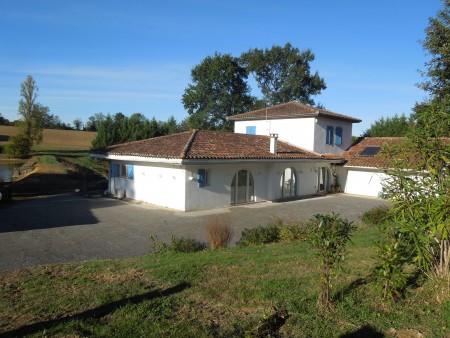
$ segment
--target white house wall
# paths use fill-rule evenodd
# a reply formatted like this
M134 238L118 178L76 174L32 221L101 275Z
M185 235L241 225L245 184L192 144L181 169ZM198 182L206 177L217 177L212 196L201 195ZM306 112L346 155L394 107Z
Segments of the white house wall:
M315 118L294 118L290 119L255 120L247 121L234 121L234 132L237 133L246 134L246 126L256 126L256 135L264 135L268 136L272 133L278 134L279 139L312 151L314 150L314 130Z
M341 120L319 117L316 122L314 126L315 131L314 134L314 147L313 151L324 154L329 153L341 154L351 146L352 142L352 123ZM331 145L326 144L326 138L327 126L332 126L334 131L333 138L333 144ZM342 145L335 145L335 135L336 127L342 127Z
M229 206L231 202L231 185L234 175L240 170L248 170L252 174L254 181L254 202L267 200L267 183L268 179L266 165L262 163L234 163L232 164L216 164L194 165L186 165L186 173L187 177L186 190L186 210L196 210L209 209L226 206ZM208 171L210 185L202 187L198 187L197 174L199 169L204 169ZM192 180L188 179L192 176Z
M305 196L317 193L318 187L318 167L328 167L329 177L331 181L330 164L321 162L288 162L278 163L261 161L261 163L251 163L188 165L186 167L186 211L208 209L226 206L229 206L231 202L231 185L234 175L240 170L249 170L253 177L254 181L254 201L257 202L268 200L275 200L281 198L281 189L280 185L282 174L286 168L293 168L297 176L297 196ZM210 186L199 187L197 179L197 174L199 169L204 169L208 171L210 182ZM329 186L330 182L326 184Z
M124 189L126 197L154 204L165 207L181 210L185 210L185 180L186 174L184 169L176 165L152 163L152 164L125 162L120 163L134 164L134 179L130 180L125 178L110 178L110 192L114 194L116 189Z

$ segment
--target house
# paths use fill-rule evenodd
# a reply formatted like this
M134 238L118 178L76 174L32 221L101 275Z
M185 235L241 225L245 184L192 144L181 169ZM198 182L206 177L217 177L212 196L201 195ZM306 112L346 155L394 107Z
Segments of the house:
M290 199L328 192L334 183L336 168L340 166L341 176L345 178L343 165L345 161L344 152L351 144L352 124L362 120L321 109L314 108L295 102L291 102L234 116L228 119L235 122L235 132L224 132L197 130L116 145L93 151L91 156L109 161L109 192L116 197L125 197L143 201L165 207L186 211L208 209L244 203Z
M323 155L303 149L278 139L276 135L267 136L200 130L192 131L111 146L94 151L91 155L96 158L107 159L110 163L109 192L117 196L130 198L184 211L208 209L236 204L305 196L327 191L332 183L331 169L333 165L344 161L341 156L333 154Z
M352 124L361 122L361 120L356 118L309 106L296 102L289 102L229 117L229 121L234 121L234 133L262 135L278 134L280 139L305 149L318 153L324 154L328 153L341 154L351 146L352 142Z

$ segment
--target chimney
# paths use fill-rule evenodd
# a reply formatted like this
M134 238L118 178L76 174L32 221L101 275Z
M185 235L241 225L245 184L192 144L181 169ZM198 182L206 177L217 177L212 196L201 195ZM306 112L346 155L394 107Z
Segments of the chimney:
M277 154L277 142L278 134L272 134L271 132L270 137L270 153L275 154Z

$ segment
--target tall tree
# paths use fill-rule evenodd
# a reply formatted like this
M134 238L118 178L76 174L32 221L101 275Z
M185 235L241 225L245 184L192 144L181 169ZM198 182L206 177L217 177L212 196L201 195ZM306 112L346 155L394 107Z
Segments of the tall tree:
M105 116L104 114L100 112L101 113L97 113L92 116L89 117L88 120L84 125L84 130L87 131L98 131L99 127L101 123L105 118Z
M413 117L406 117L403 113L400 117L396 114L395 116L386 118L382 117L373 123L371 125L369 129L364 132L364 136L375 137L402 137L406 135L410 131L414 125Z
M21 93L22 99L20 99L18 112L22 117L22 129L26 137L30 140L31 144L35 143L38 144L42 141L42 130L43 132L45 118L49 111L48 107L44 106L37 102L38 90L35 81L31 75L27 75L26 79L21 85Z
M25 80L21 85L21 90L18 111L22 118L21 119L18 126L19 130L18 135L14 136L5 148L5 153L10 157L18 157L23 158L28 156L33 145L42 142L43 136L42 132L43 132L46 116L48 116L49 108L37 102L38 89L32 76L28 75Z
M0 114L0 125L9 125L9 120L3 117L1 113Z
M436 18L430 18L428 27L426 29L426 37L424 41L422 41L423 47L430 55L431 59L426 63L427 71L422 74L428 79L419 85L419 86L430 93L434 97L440 99L450 94L450 7L450 0L443 0L444 8L438 12Z
M230 116L248 111L252 107L253 99L250 95L250 89L246 82L248 75L247 71L239 64L238 59L228 54L222 55L217 53L213 56L208 56L192 69L191 74L193 84L188 85L182 97L182 103L190 116L188 123L190 128L209 129L231 129L231 124L226 118Z
M252 49L241 55L241 61L248 71L253 74L266 101L270 105L274 105L291 101L296 101L314 106L314 102L311 96L319 94L326 86L324 79L320 77L318 73L311 74L310 64L315 57L311 50L300 51L298 48L294 48L289 42L283 47L274 45L271 49Z
M79 118L75 118L77 119L74 119L73 123L75 130L81 130L83 126L82 120Z

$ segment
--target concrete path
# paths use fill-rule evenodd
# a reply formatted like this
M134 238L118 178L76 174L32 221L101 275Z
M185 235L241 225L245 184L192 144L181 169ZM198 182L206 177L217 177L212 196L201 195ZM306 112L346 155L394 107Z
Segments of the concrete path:
M143 203L102 198L90 198L68 195L53 196L27 201L17 202L11 205L0 207L0 271L9 270L32 265L97 259L120 258L145 254L151 252L150 235L156 235L162 240L168 241L170 230L177 236L188 236L207 242L205 227L207 220L214 215L224 215L231 219L234 233L233 244L240 238L242 230L266 224L276 217L286 220L308 219L317 213L335 212L352 221L359 221L362 212L386 202L373 198L366 198L339 194L281 203L266 202L211 210L184 213Z

